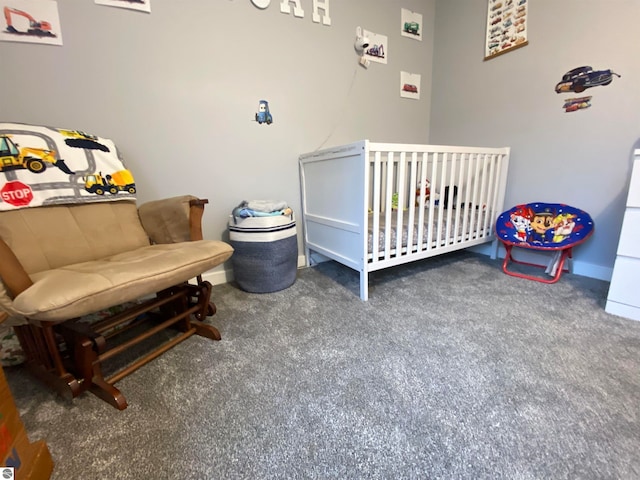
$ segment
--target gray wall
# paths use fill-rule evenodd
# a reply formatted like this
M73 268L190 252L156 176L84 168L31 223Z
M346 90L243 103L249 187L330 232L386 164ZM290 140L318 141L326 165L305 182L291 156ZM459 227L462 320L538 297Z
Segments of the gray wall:
M430 133L430 143L512 146L512 154L506 201L507 205L536 201L567 203L583 209L591 214L596 224L596 232L590 240L575 250L575 272L608 280L613 266L628 187L633 149L640 146L640 30L637 25L640 14L640 1L633 0L530 0L528 17L529 45L483 62L487 0L436 0L434 72ZM623 76L608 86L593 88L572 96L592 95L592 108L567 114L561 107L566 94L556 94L553 88L567 70L588 64L595 69L612 69Z
M152 14L95 5L93 0L58 0L64 43L63 47L0 42L0 54L4 68L0 81L1 100L0 121L28 122L81 130L114 139L137 180L140 202L188 192L211 199L205 214L205 237L225 239L227 215L242 199L285 199L298 213L300 200L297 156L323 145L329 146L369 138L379 141L424 142L428 138L431 91L432 38L435 0L407 0L399 3L382 0L330 0L331 27L312 22L312 0L301 0L305 18L280 13L280 0L273 0L266 10L257 9L249 0L152 0ZM388 65L372 64L367 70L358 65L354 44L357 26L389 37ZM401 6L423 14L426 33L422 42L400 36ZM419 102L399 97L400 70L422 74L422 90ZM275 122L269 126L252 122L260 99L268 99Z
M487 0L331 0L332 27L312 22L312 0L301 0L305 18L280 13L279 0L273 0L266 10L257 9L249 0L153 0L151 15L96 5L90 0L58 0L65 46L60 47L0 42L0 55L6 68L0 78L1 103L0 120L38 123L87 131L114 139L137 178L140 202L189 192L212 200L205 214L205 237L226 238L226 218L231 209L243 199L285 199L299 212L298 153L365 138L383 142L437 143L463 145L512 146L512 160L506 204L540 200L573 204L590 212L596 221L596 235L576 251L576 272L609 279L615 255L630 171L632 149L640 142L639 33L640 1L628 0L529 0L529 45L483 63ZM613 69L622 75L609 86L586 90L594 96L590 110L567 114L561 109L563 95L555 94L554 86L568 69L583 65ZM357 25L389 37L389 64L360 68L352 45ZM414 41L399 35L401 6L424 14L424 42ZM420 101L400 98L398 92L400 70L423 74ZM251 122L260 98L268 99L276 122L270 126Z

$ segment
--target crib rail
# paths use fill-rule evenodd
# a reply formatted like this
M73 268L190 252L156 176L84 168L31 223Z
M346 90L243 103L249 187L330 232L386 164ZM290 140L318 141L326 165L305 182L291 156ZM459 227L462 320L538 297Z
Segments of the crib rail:
M369 143L367 160L368 176L366 193L369 213L367 229L369 236L367 261L377 265L371 269L384 268L401 256L422 254L429 257L433 250L454 250L473 242L481 243L493 237L495 218L501 211L504 195L504 175L500 174L506 169L507 149L436 146L426 145L396 145Z

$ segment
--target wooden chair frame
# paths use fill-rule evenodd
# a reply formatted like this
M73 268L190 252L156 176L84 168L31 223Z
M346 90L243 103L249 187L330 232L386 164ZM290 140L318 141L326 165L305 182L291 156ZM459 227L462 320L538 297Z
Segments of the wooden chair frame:
M74 398L88 390L120 410L127 408L127 401L115 384L166 351L195 334L214 340L221 340L220 332L214 327L201 321L215 313L216 307L210 300L212 286L199 275L196 284L182 283L157 293L155 297L133 306L93 324L89 324L75 318L61 323L31 320L25 325L14 327L26 357L26 366L30 372L65 398ZM178 334L127 366L105 378L102 367L107 361L168 328L179 330ZM0 274L13 298L33 284L29 276L6 243L0 238ZM190 200L189 220L191 240L202 240L201 220L207 199ZM141 331L122 341L114 341L127 332L134 332L138 326Z

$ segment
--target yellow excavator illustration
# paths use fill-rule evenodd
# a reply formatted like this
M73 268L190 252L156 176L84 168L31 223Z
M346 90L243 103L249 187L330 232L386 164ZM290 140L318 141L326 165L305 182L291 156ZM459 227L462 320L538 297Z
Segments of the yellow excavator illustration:
M111 194L116 194L121 191L125 191L131 194L136 192L135 182L133 176L129 170L122 170L103 176L101 172L90 175L84 176L83 179L85 182L85 190L90 193L94 193L99 195L103 195L107 192Z
M54 165L67 174L75 174L69 169L64 160L56 158L56 151L46 149L27 147L20 147L18 144L14 143L9 135L0 135L0 172L18 169L26 169L34 173L42 173L46 168L48 164Z

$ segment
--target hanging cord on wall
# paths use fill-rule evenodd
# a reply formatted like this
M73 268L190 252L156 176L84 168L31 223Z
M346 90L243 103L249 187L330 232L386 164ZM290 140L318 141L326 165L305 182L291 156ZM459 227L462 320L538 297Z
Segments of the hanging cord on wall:
M346 100L343 102L343 106L338 117L327 136L324 140L313 152L315 152L321 149L331 137L334 133L341 121L344 116L345 111L347 104ZM347 100L350 97L355 81L359 67L359 65L357 65L354 71L349 88L346 95Z

